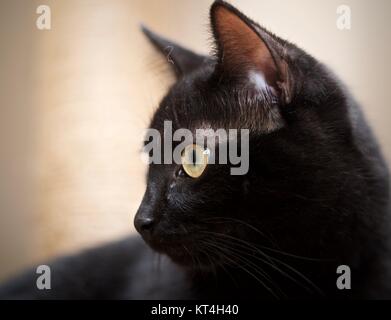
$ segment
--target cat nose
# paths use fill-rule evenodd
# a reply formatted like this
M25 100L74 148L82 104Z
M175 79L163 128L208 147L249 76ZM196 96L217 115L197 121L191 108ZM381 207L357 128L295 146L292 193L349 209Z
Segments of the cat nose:
M138 226L140 230L148 230L152 229L153 224L154 222L152 218L138 218L137 220L136 218L136 223Z
M146 235L151 233L154 225L154 219L149 217L136 216L134 223L136 230L142 235Z
M143 240L148 240L151 238L153 230L158 222L154 216L154 212L156 211L154 207L154 203L151 199L148 192L146 192L134 218L134 225L139 234L145 239Z

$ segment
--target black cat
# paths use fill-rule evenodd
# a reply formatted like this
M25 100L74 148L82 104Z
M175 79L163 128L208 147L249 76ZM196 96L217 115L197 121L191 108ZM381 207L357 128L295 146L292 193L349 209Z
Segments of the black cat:
M40 291L34 286L37 276L33 270L5 285L0 291L0 298L61 298L146 299L151 298L174 299L224 298L259 299L293 298L391 298L389 235L390 231L388 171L380 151L356 103L332 73L323 65L299 48L269 32L223 1L215 1L210 14L216 53L209 57L196 54L162 38L144 28L144 32L156 47L166 55L173 67L178 79L161 103L149 126L162 132L164 121L172 121L174 129L185 128L191 131L201 127L249 129L249 171L243 175L230 175L230 164L207 164L199 176L194 177L180 164L151 164L148 173L147 191L135 218L135 227L149 246L134 238L50 263L53 289ZM340 290L337 286L337 267L347 265L351 271L351 289Z

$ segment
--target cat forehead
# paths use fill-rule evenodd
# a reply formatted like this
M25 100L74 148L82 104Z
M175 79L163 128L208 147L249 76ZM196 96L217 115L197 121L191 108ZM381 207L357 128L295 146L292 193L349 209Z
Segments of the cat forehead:
M198 129L202 130L235 129L249 129L250 131L262 133L269 133L283 127L283 121L278 109L278 103L273 96L273 92L265 90L265 91L254 90L254 87L248 86L234 86L229 83L222 84L213 77L213 68L206 68L184 77L171 88L167 95L162 101L155 115L153 124L156 129L162 129L163 122L167 120L172 121L174 129L187 129L194 132ZM250 73L250 77L258 89L263 86L262 78L256 76L256 74Z

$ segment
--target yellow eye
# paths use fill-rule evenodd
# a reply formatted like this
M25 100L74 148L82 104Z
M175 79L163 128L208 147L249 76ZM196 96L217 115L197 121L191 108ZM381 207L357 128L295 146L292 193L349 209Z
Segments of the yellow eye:
M182 153L182 158L181 158L183 170L192 178L197 178L201 176L205 169L208 163L208 153L201 146L194 144L185 147Z

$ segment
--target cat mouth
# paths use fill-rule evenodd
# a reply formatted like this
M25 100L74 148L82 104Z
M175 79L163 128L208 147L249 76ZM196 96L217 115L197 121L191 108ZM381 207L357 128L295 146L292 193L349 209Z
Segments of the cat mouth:
M168 232L158 224L148 232L142 232L141 234L143 239L152 249L158 253L167 255L169 257L176 263L185 266L190 266L203 269L207 266L220 263L222 259L221 254L223 248L217 248L219 245L215 238L215 235L223 235L228 237L232 230L232 226L228 226L225 224L218 224L214 226L213 230L201 228L193 229L177 228Z
M193 244L186 242L166 242L160 241L159 243L149 242L150 247L157 252L164 254L168 256L175 262L182 265L186 265L191 264L194 260L196 250Z
M185 236L184 235L180 236L159 237L158 239L144 239L149 246L155 251L159 253L164 254L171 258L174 262L183 265L193 265L198 258L201 254L200 248L197 244L197 240L193 239L189 239L189 235Z

